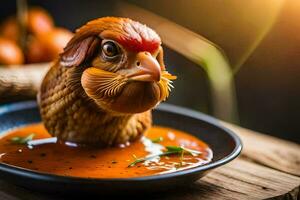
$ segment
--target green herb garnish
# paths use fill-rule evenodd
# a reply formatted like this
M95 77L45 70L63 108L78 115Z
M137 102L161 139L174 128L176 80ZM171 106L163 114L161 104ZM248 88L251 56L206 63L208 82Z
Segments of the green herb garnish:
M158 143L163 141L163 137L159 136L161 137L158 137L150 140L154 143Z
M10 139L11 142L17 144L26 144L34 138L35 134L33 133L29 134L28 136L24 137L14 137Z
M183 159L185 153L192 154L190 155L196 156L200 154L201 154L201 152L187 148L183 147L175 146L166 146L166 151L160 154L150 156L141 158L137 158L135 155L133 156L135 160L127 166L130 167L132 167L139 163L152 159L158 156L160 157L170 155L174 155L176 154L182 156L180 157L181 163L180 161L180 166L182 165Z
M166 146L167 151L172 152L179 152L183 151L183 148L178 146Z
M160 154L159 154L146 157L140 158L135 158L135 160L127 166L130 167L132 167L136 165L137 163L144 162L144 161L152 159L158 156L160 157L163 156L174 154L176 154L176 152L165 152Z

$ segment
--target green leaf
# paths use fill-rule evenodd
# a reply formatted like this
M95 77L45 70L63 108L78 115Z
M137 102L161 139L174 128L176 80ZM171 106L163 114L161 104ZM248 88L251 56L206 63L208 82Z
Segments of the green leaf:
M138 163L143 162L147 160L147 158L139 158L141 159L137 159L128 165L128 167L132 167L136 165ZM149 157L148 159L150 159Z
M159 156L159 157L173 154L177 154L177 152L166 152L159 154L146 157L140 158L136 158L135 161L134 161L128 165L128 167L132 167L141 162L145 162L144 161L152 159L158 156Z
M187 148L178 146L166 146L166 151L160 154L155 155L141 158L137 158L136 156L132 156L136 159L133 162L128 165L128 167L132 167L139 163L143 162L147 160L149 160L158 156L160 157L169 155L173 155L175 154L180 155L180 159L181 161L179 165L181 166L183 161L184 154L187 153L191 154L192 156L196 156L200 154L201 154L201 152Z
M184 147L181 147L184 151L189 153L194 156L196 156L202 153L202 152L195 150Z
M170 152L179 152L183 151L183 148L178 146L166 146L167 151Z
M35 134L33 133L29 134L28 136L24 137L17 137L19 136L11 138L10 141L17 144L26 144L34 138Z
M159 136L161 137L158 137L150 140L154 143L158 143L163 141L163 137Z
M18 137L14 137L9 140L12 142L17 142L22 138Z

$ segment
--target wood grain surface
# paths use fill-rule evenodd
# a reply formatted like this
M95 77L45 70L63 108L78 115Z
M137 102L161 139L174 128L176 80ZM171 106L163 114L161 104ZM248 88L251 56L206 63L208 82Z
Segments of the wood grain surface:
M259 133L243 128L233 125L224 122L224 125L236 132L240 136L242 140L244 145L244 149L242 152L242 157L249 159L253 162L273 168L296 176L300 176L300 145L295 143L276 138L271 136Z

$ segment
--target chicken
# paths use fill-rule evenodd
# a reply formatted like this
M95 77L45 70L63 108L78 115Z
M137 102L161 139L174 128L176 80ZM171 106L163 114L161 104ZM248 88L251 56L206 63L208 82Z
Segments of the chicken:
M172 81L177 78L166 71L163 60L163 50L161 46L161 40L157 33L145 25L127 18L103 17L89 22L77 30L75 34L46 75L42 83L38 96L41 116L45 126L49 133L63 141L67 141L104 147L127 143L138 139L152 124L151 109L168 97Z

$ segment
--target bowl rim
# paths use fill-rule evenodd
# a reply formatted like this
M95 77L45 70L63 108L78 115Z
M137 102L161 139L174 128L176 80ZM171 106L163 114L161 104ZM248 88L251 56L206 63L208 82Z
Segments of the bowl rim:
M170 113L182 115L194 118L203 121L216 127L223 130L225 132L232 138L235 144L235 147L231 153L224 157L216 161L200 166L175 172L157 175L127 178L88 178L69 176L56 175L51 173L39 172L3 163L0 163L0 171L15 175L33 179L37 179L41 181L61 182L70 183L87 183L120 182L145 181L160 180L178 177L201 172L213 169L229 162L236 158L241 152L243 147L242 142L238 135L231 130L227 128L220 124L219 120L215 118L199 112L186 108L175 105L165 103L161 103L156 109ZM21 102L6 104L0 106L0 115L8 113L25 109L37 108L37 101L21 101Z

